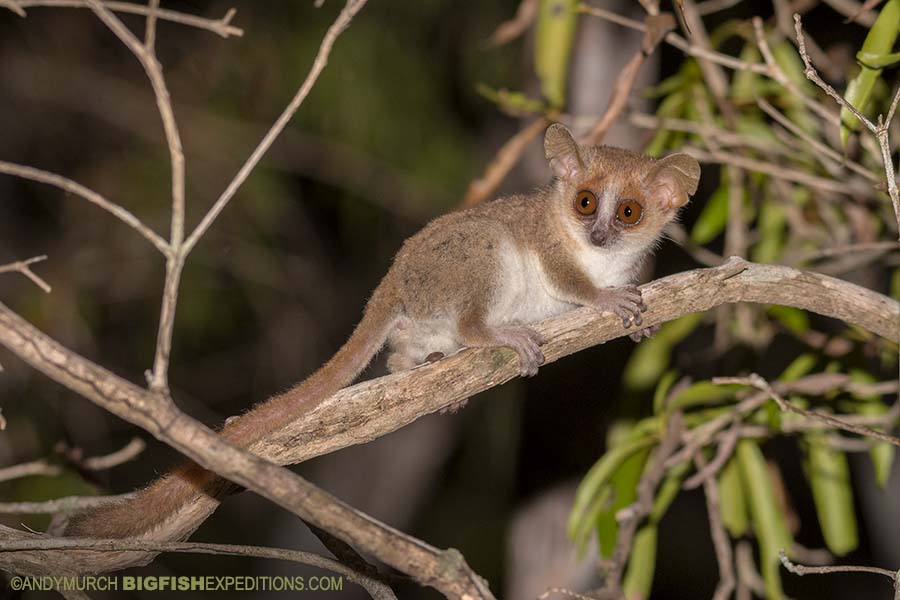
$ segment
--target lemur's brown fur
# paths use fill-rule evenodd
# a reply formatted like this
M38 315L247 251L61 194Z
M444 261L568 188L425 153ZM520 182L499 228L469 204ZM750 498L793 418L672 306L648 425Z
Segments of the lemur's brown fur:
M318 371L289 391L260 404L226 424L220 435L243 448L290 422L354 380L386 342L390 346L389 369L398 370L413 367L435 353L449 354L464 346L511 346L519 355L522 375L533 375L543 360L540 336L527 325L582 304L617 314L626 326L641 324L640 314L645 308L638 289L632 285L640 261L652 250L663 229L696 190L701 169L694 159L681 153L658 160L614 147L580 147L565 127L557 124L547 130L544 149L555 177L549 186L528 195L511 196L442 216L406 241L366 306L363 319L344 346ZM153 483L129 500L90 512L71 521L67 535L103 537L152 537L153 530L199 494L219 495L227 487L220 478L190 462ZM595 200L595 213L582 215L575 205L588 191ZM628 217L640 214L636 222L627 224L621 208L629 200L638 204Z

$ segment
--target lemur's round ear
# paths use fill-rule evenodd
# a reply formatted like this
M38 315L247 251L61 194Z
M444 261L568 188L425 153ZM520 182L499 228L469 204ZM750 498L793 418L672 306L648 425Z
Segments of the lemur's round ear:
M651 173L651 184L661 203L668 208L677 208L687 204L690 196L696 192L701 172L698 162L692 157L682 152L664 157L656 162Z
M582 157L581 149L569 130L563 125L559 123L554 123L546 131L544 142L545 155L551 169L557 177L572 181L583 175L585 166Z

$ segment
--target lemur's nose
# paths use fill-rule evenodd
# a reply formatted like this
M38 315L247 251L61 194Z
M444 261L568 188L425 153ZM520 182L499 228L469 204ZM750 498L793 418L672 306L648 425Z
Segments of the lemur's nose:
M596 229L591 231L590 236L591 241L595 246L601 247L605 245L609 237L606 230Z

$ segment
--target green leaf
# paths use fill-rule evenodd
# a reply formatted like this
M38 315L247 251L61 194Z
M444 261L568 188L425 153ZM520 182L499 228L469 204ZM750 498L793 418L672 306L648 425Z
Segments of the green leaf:
M717 384L707 381L702 381L693 384L683 390L674 397L670 403L669 409L683 409L700 405L715 404L733 398L737 392L746 386L739 384L729 384L723 385Z
M622 587L626 600L643 600L649 597L655 571L657 548L657 542L658 526L654 524L646 524L639 529L634 536L629 560Z
M780 600L785 598L781 585L779 569L780 562L779 551L783 550L790 555L793 548L793 541L780 508L771 477L764 457L756 441L745 439L738 443L736 451L743 487L747 492L751 518L759 543L761 555L761 569L765 584L768 600Z
M728 220L729 191L723 168L723 182L710 197L696 221L691 231L691 238L696 244L701 245L709 243L724 231Z
M896 300L900 300L900 269L895 269L891 277L890 286L890 296Z
M638 530L633 541L632 550L623 584L624 595L630 600L636 600L648 597L654 574L657 542L657 526L670 505L681 489L681 483L690 466L690 462L685 462L670 469L658 490L653 506L645 524Z
M900 62L900 52L879 54L861 51L857 53L856 58L859 63L871 69L882 69L893 65Z
M880 488L884 489L890 476L896 452L896 447L888 442L876 442L868 452L873 465L876 482ZM881 399L878 395L862 396L858 394L852 394L861 401L854 409L858 414L869 416L881 416L888 412L889 408L882 403ZM856 369L850 370L851 380L861 383L874 383L877 379L869 373ZM875 428L883 432L883 428Z
M779 381L786 382L795 381L808 374L815 366L818 361L818 357L812 353L805 353L798 356L781 374L778 378Z
M772 54L776 63L786 75L789 80L802 90L807 90L811 89L812 83L806 78L805 71L805 66L797 49L792 43L784 40L771 45Z
M756 73L750 70L740 70L735 73L730 92L732 101L743 104L755 103L755 98L762 95L759 88L760 82L760 76ZM744 46L739 56L739 59L752 64L761 62L761 56L755 44L747 43Z
M869 451L869 457L872 462L876 481L878 485L881 489L885 489L890 477L892 471L892 467L896 454L896 446L886 442L876 442ZM890 409L882 405L872 403L864 405L860 408L859 412L864 415L881 416Z
M806 312L797 308L779 305L772 305L767 310L768 314L771 316L789 331L797 335L802 334L808 331L810 327L809 318Z
M577 21L577 8L578 0L540 0L536 31L535 54L535 70L541 86L542 95L553 108L561 108L565 106L570 56L575 36Z
M867 35L859 54L866 56L873 56L889 54L892 49L897 37L900 24L900 0L889 0L883 5L875 22ZM862 63L860 73L848 85L844 95L847 101L861 113L865 112L870 99L872 90L881 74L881 69L869 67ZM848 110L842 107L841 114L841 140L845 145L850 132L858 126L859 120Z
M826 545L832 553L842 556L855 549L858 544L858 537L848 463L844 453L829 446L824 432L813 432L805 435L807 477L810 483L820 525Z
M503 111L515 116L526 115L544 112L546 108L545 104L540 100L532 98L521 92L511 91L503 89L498 90L479 82L476 86L476 92L487 100L495 104Z
M770 263L775 261L779 258L783 246L786 226L786 215L779 201L774 198L768 197L763 200L758 218L757 225L760 238L751 251L752 260L756 262Z
M636 488L642 474L650 452L650 448L645 448L636 452L625 460L611 477L610 484L613 494L612 502L608 503L597 517L596 524L600 553L603 558L611 558L615 548L618 531L618 522L615 514L620 510L633 503L636 498Z
M674 92L661 101L655 116L661 119L681 117L686 102L687 94L683 91L679 90ZM672 130L661 128L644 150L649 156L658 156L671 146L669 142L673 134Z
M586 513L589 507L596 499L617 469L624 461L635 453L651 446L656 443L657 439L651 435L630 440L608 450L587 473L578 488L568 526L569 534L573 539L577 530L585 528L584 521L588 520L587 527L593 528L594 521L588 519Z
M658 414L663 411L668 394L678 377L678 372L675 370L670 370L663 375L659 381L654 393L653 406L654 414Z
M732 537L737 538L746 534L749 524L749 520L745 498L745 492L743 488L737 459L731 457L722 469L718 478L721 517L724 525Z

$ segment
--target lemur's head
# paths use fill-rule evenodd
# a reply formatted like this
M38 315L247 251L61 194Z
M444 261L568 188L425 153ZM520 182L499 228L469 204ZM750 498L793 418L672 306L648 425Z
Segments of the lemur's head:
M550 126L545 135L545 155L556 178L556 189L562 203L563 213L583 234L588 242L597 248L614 248L632 251L649 247L658 239L664 227L677 216L678 209L688 203L689 197L696 192L700 175L700 166L692 156L680 153L656 159L627 150L605 146L580 146L566 127L558 123Z

